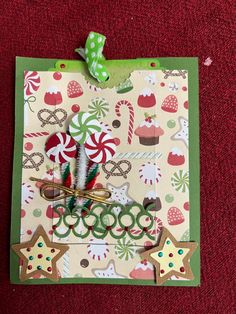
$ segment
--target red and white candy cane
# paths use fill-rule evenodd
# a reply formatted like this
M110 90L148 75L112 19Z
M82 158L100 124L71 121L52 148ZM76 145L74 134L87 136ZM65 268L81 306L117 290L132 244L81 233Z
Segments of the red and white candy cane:
M129 118L128 135L128 144L131 144L132 140L133 133L134 121L134 109L132 105L129 101L125 100L121 100L120 102L119 100L115 107L115 111L117 116L119 117L121 116L120 109L121 106L126 106L128 108L129 112Z
M34 133L26 133L24 134L24 138L26 138L39 137L49 135L49 133L47 132L36 132Z

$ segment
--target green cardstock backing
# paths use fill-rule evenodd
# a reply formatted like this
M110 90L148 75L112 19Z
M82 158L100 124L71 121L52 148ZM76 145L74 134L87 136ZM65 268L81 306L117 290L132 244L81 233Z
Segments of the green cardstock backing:
M110 74L110 79L106 82L102 83L98 83L92 78L88 74L86 63L81 61L46 59L41 59L17 57L16 62L15 108L15 129L14 152L13 170L12 197L11 224L11 244L20 243L20 220L21 196L22 156L23 139L24 97L23 93L24 79L23 74L24 70L39 71L53 71L80 72L93 84L101 88L113 87L124 81L130 74L133 70L155 70L159 69L178 70L188 70L189 90L189 158L190 180L190 202L191 206L190 215L190 241L194 241L198 243L198 247L191 259L191 266L195 279L191 281L184 281L180 280L176 281L170 280L164 283L163 286L200 286L200 180L199 149L199 117L198 94L198 58L161 58L122 60L115 60L103 61ZM58 284L82 284L86 283L101 284L147 285L156 286L155 282L151 280L113 279L87 278L63 278L59 280ZM22 283L19 279L19 258L10 248L10 278L12 283L17 284L56 284L48 279L32 279ZM60 67L62 63L65 67Z

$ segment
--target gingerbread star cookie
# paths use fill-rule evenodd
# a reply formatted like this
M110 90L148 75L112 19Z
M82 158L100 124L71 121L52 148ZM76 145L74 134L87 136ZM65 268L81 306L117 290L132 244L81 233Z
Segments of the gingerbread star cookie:
M110 260L106 268L100 269L93 269L92 271L97 278L125 278L125 276L121 275L116 272L114 260Z
M181 242L177 241L171 233L165 228L163 227L159 245L141 254L141 258L147 260L155 266L156 270L156 283L159 285L163 284L166 280L170 279L174 275L191 280L195 279L190 266L190 258L197 247L197 243L193 242Z
M40 225L36 230L31 240L30 241L19 244L12 245L12 248L15 252L22 260L23 264L20 275L20 280L23 281L28 279L37 274L40 274L53 281L58 281L58 273L56 263L61 256L69 249L69 246L55 243L51 242L42 226Z
M183 141L184 145L185 144L187 148L188 146L188 120L183 117L178 117L180 128L178 132L177 132L173 135L171 137L172 140L179 140Z

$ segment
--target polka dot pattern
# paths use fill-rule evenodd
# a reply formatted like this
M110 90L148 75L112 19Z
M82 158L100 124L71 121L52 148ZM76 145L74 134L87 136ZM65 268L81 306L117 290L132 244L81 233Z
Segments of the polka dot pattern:
M97 82L105 82L109 77L109 75L106 69L100 61L104 58L103 57L102 53L105 42L106 37L98 33L92 32L91 32L88 37L86 41L85 50L85 59L88 65L88 68L91 75L99 81Z

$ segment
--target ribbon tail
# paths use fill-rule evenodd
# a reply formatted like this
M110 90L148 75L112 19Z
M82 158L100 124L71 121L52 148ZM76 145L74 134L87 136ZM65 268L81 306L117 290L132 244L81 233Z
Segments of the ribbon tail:
M88 69L91 75L92 76L99 82L104 82L109 78L109 74L106 68L103 63L104 63L105 58L103 54L102 54L105 43L106 38L104 35L94 32L90 32L88 37L87 38L85 46L85 49L81 48L74 49L86 62L88 66Z
M86 60L85 49L81 47L80 48L76 48L75 51L76 52L85 60Z

